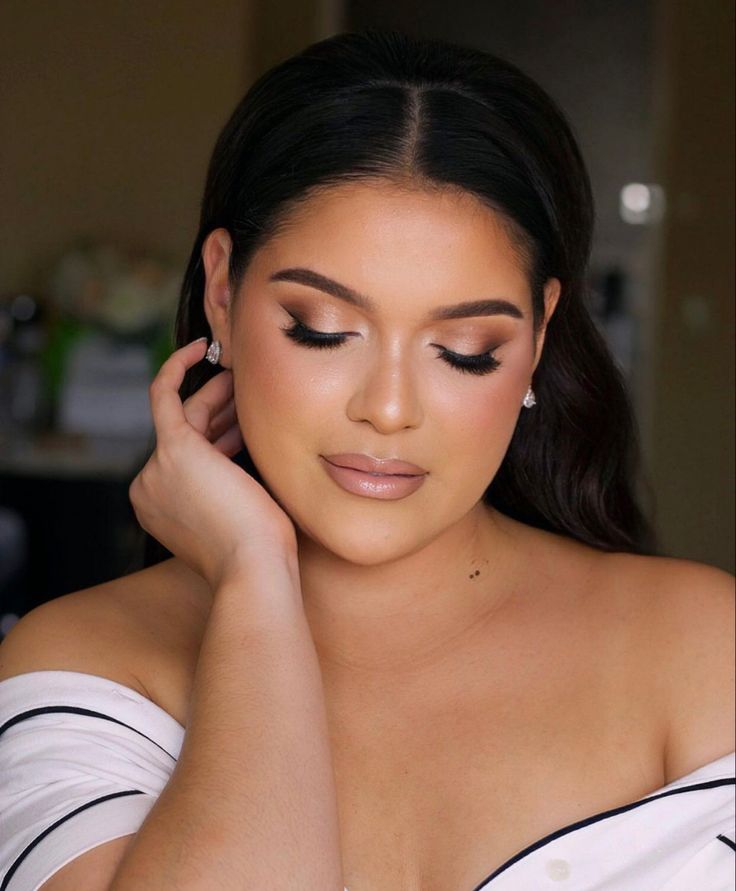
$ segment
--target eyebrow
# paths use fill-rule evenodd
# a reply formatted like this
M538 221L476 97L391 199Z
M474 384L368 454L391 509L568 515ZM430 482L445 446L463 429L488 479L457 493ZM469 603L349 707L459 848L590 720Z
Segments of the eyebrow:
M307 268L295 267L279 270L270 276L269 281L289 281L315 288L372 313L376 313L376 305L370 298L345 285ZM434 321L493 315L506 315L519 319L525 318L523 312L516 304L504 299L484 299L436 308L428 314L427 321Z

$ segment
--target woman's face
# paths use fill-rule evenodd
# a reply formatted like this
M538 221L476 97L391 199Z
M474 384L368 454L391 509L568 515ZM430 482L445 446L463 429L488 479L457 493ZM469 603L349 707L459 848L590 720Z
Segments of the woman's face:
M382 181L336 186L310 199L289 221L289 227L256 251L236 295L229 293L226 274L229 240L224 229L211 233L203 250L207 282L205 305L213 335L223 343L222 366L232 367L237 415L246 446L268 489L293 520L298 532L351 563L374 565L415 552L473 511L496 473L509 444L541 350L544 334L533 340L530 288L523 262L496 215L471 196L449 192L410 191ZM386 500L344 490L327 471L322 456L356 453L411 462L428 471L420 487L404 497ZM347 334L341 345L316 349L285 334L297 321L313 331ZM509 313L483 314L478 307L465 317L437 317L440 309L477 301L504 301L512 306ZM475 374L453 367L443 350L470 357L491 350L498 366L487 362ZM560 284L553 278L546 285L547 319L557 300ZM362 306L329 290L363 295ZM338 284L319 284L316 275ZM306 284L306 269L312 274L312 284Z

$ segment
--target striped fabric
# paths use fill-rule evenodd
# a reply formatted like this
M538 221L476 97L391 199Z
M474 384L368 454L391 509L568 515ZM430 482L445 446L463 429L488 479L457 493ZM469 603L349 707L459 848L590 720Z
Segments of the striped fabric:
M170 776L183 742L184 728L164 710L134 690L99 676L67 671L37 671L0 681L0 891L35 891L62 866L101 843L136 832ZM735 781L736 753L730 753L631 803L565 826L522 849L470 891L734 891Z

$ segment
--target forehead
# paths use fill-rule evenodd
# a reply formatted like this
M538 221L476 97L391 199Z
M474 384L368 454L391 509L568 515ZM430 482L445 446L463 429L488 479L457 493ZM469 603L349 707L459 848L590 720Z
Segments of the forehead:
M424 303L435 295L437 302L505 296L529 305L528 260L505 219L470 193L448 188L417 188L376 180L335 185L315 191L284 217L276 233L257 251L252 263L266 275L281 267L308 267L379 299L384 294L425 295Z

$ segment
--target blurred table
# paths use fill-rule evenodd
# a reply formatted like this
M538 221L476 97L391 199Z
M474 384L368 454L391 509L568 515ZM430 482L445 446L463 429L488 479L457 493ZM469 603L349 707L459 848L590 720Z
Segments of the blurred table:
M22 520L27 532L28 554L25 564L0 594L0 613L22 614L38 604L57 596L126 574L137 566L142 535L128 498L128 486L145 461L153 444L152 436L129 438L74 436L51 433L34 437L20 434L0 434L0 505L15 512Z

